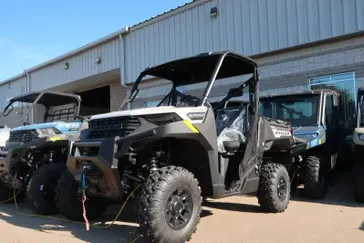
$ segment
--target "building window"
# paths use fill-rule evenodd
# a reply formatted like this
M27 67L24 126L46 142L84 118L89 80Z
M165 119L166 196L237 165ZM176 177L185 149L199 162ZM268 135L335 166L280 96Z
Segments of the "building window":
M311 89L331 89L338 90L341 94L340 99L344 105L343 110L345 119L349 119L355 114L356 102L355 74L354 72L346 72L348 73L343 73L325 76L311 78L309 81Z

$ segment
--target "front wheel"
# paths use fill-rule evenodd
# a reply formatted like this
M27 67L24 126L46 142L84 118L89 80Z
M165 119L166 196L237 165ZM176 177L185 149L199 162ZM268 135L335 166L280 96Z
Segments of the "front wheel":
M9 187L2 182L0 180L0 203L11 202L13 202L14 193L13 192L14 190L10 187ZM17 198L18 200L18 197Z
M289 174L285 166L281 164L275 163L266 163L261 166L261 173L259 181L258 196L258 201L261 207L265 212L278 213L285 211L288 206L290 198L290 190L291 190Z
M37 214L46 215L55 214L59 212L54 199L56 183L62 174L67 168L64 163L57 163L53 164L49 164L45 165L34 172L32 178L29 183L27 189L27 201L36 212Z
M184 242L188 241L196 230L200 219L201 207L201 190L196 179L192 173L181 167L169 166L160 169L154 172L148 177L141 190L139 199L138 208L137 219L143 234L146 242Z
M62 215L71 220L78 221L83 221L83 210L82 206L81 197L78 191L79 187L76 181L71 173L67 169L59 179L57 183L55 197L56 204L60 211ZM106 208L106 204L103 200L89 199L85 203L87 213L87 217L91 220L98 218L101 214L105 212Z

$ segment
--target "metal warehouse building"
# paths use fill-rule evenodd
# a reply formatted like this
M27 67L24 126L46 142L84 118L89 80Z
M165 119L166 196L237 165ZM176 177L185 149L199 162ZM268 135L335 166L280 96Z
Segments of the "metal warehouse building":
M211 51L232 50L253 57L260 65L261 89L267 92L294 89L303 89L318 85L339 87L347 90L354 101L357 88L364 83L364 1L360 0L197 0L130 27L126 27L121 30L54 59L26 70L21 74L0 83L0 108L3 108L11 97L27 92L48 89L81 94L83 100L82 115L86 115L117 110L125 97L127 88L147 66L155 65L174 59ZM143 81L143 89L135 106L154 106L165 94L169 87L164 80L151 79ZM236 85L239 80L231 79L221 81L212 93L215 98L225 94L228 89ZM21 116L22 110L19 106L19 111L11 116L2 118L1 125L12 126ZM183 93L196 94L201 92L201 85L183 87ZM36 118L33 114L28 121Z

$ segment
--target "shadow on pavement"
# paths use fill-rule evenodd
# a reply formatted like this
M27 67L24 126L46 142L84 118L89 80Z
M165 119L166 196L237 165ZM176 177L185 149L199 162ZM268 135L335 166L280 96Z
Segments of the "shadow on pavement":
M359 228L360 230L364 231L364 221Z
M86 226L82 223L72 222L61 220L62 219L66 219L60 215L53 215L52 217L62 218L60 219L56 219L45 217L31 217L18 214L16 209L14 203L0 204L0 220L3 220L8 223L18 227L22 227L46 233L58 235L65 237L69 237L68 232L80 240L93 243L130 243L138 237L139 233L139 227L135 220L136 216L134 211L132 205L127 205L114 225L106 229L91 227L90 231L86 231ZM104 222L111 222L119 211L119 205L111 205L99 221L90 222L90 224L105 225ZM21 213L30 214L34 213L26 203L19 203L19 209ZM201 217L207 217L212 215L211 211L207 210L202 210ZM143 242L142 237L139 237L135 243Z
M75 237L86 242L97 243L123 243L121 242L129 243L138 237L139 233L138 230L138 226L133 224L127 209L122 214L117 222L117 223L106 229L102 229L91 227L90 231L86 231L85 225L74 222L67 222L62 220L40 217L29 217L18 214L14 204L10 203L0 205L0 219L5 221L8 223L18 227L22 227L46 233L54 234L66 237L70 237L65 233L61 233L68 231ZM106 221L112 221L118 211L108 210L102 218L101 225ZM33 213L26 203L19 203L19 208L22 213ZM61 215L54 215L54 217L64 218ZM136 242L142 242L141 236ZM91 224L96 223L93 220Z
M205 201L203 205L204 206L212 208L225 210L232 211L242 212L253 213L263 213L260 208L259 206L255 205L244 204L238 203L221 202L211 201Z
M363 207L364 205L355 201L353 195L352 177L352 173L347 171L342 172L336 171L332 173L329 181L329 185L326 197L320 200L311 199L306 196L303 188L297 188L296 191L291 193L291 201L298 201L314 203L333 205L338 205L352 207Z

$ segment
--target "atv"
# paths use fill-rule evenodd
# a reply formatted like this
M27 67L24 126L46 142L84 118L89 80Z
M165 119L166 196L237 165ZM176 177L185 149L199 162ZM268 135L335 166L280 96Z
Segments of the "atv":
M359 88L357 95L358 102L357 107L357 122L356 127L353 133L354 153L354 168L353 172L354 184L354 195L355 199L359 202L364 202L364 164L363 160L364 156L364 114L362 114L364 109L364 88Z
M12 197L14 189L22 192L19 195L18 200L26 198L29 203L35 210L39 214L51 214L59 212L54 201L54 187L58 179L65 170L67 170L66 163L70 141L79 139L79 131L88 127L88 123L85 118L79 116L81 98L75 95L49 91L33 92L12 98L4 110L3 115L7 117L13 109L13 104L20 101L28 107L16 127L10 130L10 136L6 143L4 148L0 153L0 199L5 200ZM31 112L39 118L42 116L40 123L30 124L26 122L20 126L22 122Z
M83 211L81 201L86 195L85 212L89 218L95 218L101 215L109 203L124 200L139 186L136 196L137 204L137 221L147 242L184 242L190 239L200 219L202 197L218 198L256 192L261 207L265 212L281 213L287 208L290 197L290 181L289 172L306 145L297 143L291 132L291 127L287 122L259 116L259 87L258 68L256 62L231 51L208 53L173 61L149 68L142 72L133 85L128 102L132 103L139 91L138 86L145 76L150 76L171 81L172 88L159 107L120 111L92 116L89 123L89 128L81 132L80 141L72 142L67 163L68 170L61 177L56 188L56 202L62 214L72 220L82 220ZM243 75L252 76L238 87L230 90L225 98L215 107L216 114L207 100L216 79L228 78ZM177 96L177 87L193 84L205 84L204 93L199 97L189 95ZM242 96L247 91L250 99L245 106L241 105L224 108L229 99Z
M343 149L344 144L347 133L343 124L343 110L344 106L339 97L340 93L336 91L325 89L311 90L261 97L261 115L283 120L290 122L293 127L294 136L308 141L306 151L303 156L303 160L297 171L297 185L304 184L304 189L307 195L313 199L321 199L325 197L328 185L328 178L329 172L335 168L337 159Z

